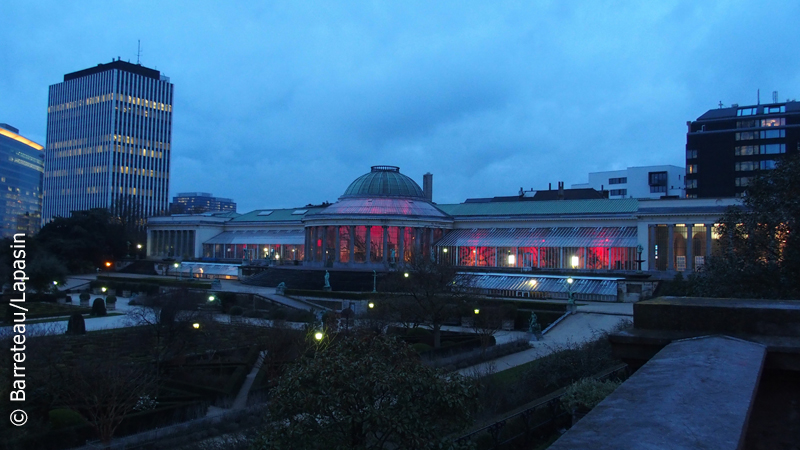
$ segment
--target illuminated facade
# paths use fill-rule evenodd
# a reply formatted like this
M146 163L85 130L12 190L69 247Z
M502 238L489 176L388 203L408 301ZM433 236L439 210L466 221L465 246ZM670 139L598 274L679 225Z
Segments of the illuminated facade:
M169 79L155 70L121 61L116 61L65 75L64 81L49 87L47 135L45 158L43 219L45 223L57 216L68 217L72 211L94 208L109 208L116 214L131 214L142 226L147 217L167 213L169 204L168 193L170 162L173 94L174 88Z
M727 207L737 203L737 199L604 199L521 201L514 199L439 205L411 179L392 166L375 166L352 183L334 204L291 209L257 210L246 214L216 213L153 218L148 221L148 256L155 259L167 257L213 261L302 265L307 267L387 271L407 265L415 258L429 258L454 266L484 271L545 273L572 270L596 276L637 271L640 261L642 270L671 272L697 270L716 249L716 237L711 231ZM604 299L615 297L616 291L606 285L604 295ZM589 284L581 280L575 288Z
M42 184L44 168L44 155L42 146L18 134L19 130L6 124L0 124L0 192L2 192L2 209L0 213L0 232L4 238L19 233L24 233L29 236L39 231L41 220L42 192Z

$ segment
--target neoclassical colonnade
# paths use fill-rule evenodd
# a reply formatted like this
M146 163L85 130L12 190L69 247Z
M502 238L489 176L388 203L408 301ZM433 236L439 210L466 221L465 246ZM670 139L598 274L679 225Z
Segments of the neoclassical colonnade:
M366 265L386 265L400 263L409 263L418 255L430 258L432 245L444 235L444 228L402 226L370 225L323 225L305 227L306 241L305 262L311 265L322 265L328 267Z
M648 270L667 271L686 271L691 272L696 270L705 263L706 258L718 251L718 237L714 231L715 223L696 224L671 223L667 224L648 224Z
M147 255L157 257L174 257L178 258L183 257L193 258L195 255L195 230L151 230L148 243L149 247Z

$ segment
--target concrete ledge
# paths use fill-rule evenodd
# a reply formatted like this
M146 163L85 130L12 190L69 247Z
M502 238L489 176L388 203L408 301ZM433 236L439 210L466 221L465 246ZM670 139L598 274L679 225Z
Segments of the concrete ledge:
M551 446L550 450L585 449L607 450L642 449L686 449L730 450L742 448L752 403L756 394L766 354L766 346L723 336L710 336L673 342L667 346Z
M712 334L723 334L740 333L779 336L800 336L800 302L794 301L776 300L726 299L685 297L660 297L634 304L634 323L637 329L684 331L702 331Z

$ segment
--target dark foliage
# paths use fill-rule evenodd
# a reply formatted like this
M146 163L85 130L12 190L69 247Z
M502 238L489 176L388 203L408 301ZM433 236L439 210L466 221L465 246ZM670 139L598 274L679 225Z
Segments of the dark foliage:
M104 300L101 298L96 298L92 304L92 308L91 315L98 317L106 316L107 314L106 306Z
M86 334L85 321L81 314L76 312L71 315L68 322L66 334L75 335Z
M748 186L742 207L731 208L723 217L717 231L720 235L720 254L710 259L700 277L692 283L692 292L696 295L722 297L763 298L800 298L800 154L788 156L779 163L776 169L763 172Z

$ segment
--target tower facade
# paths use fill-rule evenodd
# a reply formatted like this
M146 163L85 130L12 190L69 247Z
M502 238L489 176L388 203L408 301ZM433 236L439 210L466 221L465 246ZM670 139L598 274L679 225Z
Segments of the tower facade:
M44 224L56 216L69 217L72 211L100 208L110 209L114 215L143 226L147 217L167 213L169 204L168 196L174 85L158 71L134 64L116 60L109 63L65 75L63 82L51 85L49 91L42 219Z
M686 167L685 183L687 198L706 198L737 197L742 195L753 178L760 172L773 169L783 156L800 152L800 102L792 101L780 103L774 98L775 103L743 106L735 105L709 110L695 121L687 122Z
M0 204L0 237L9 237L20 232L31 236L39 230L41 220L43 161L43 147L19 134L19 130L9 125L0 123L0 190L3 194Z

